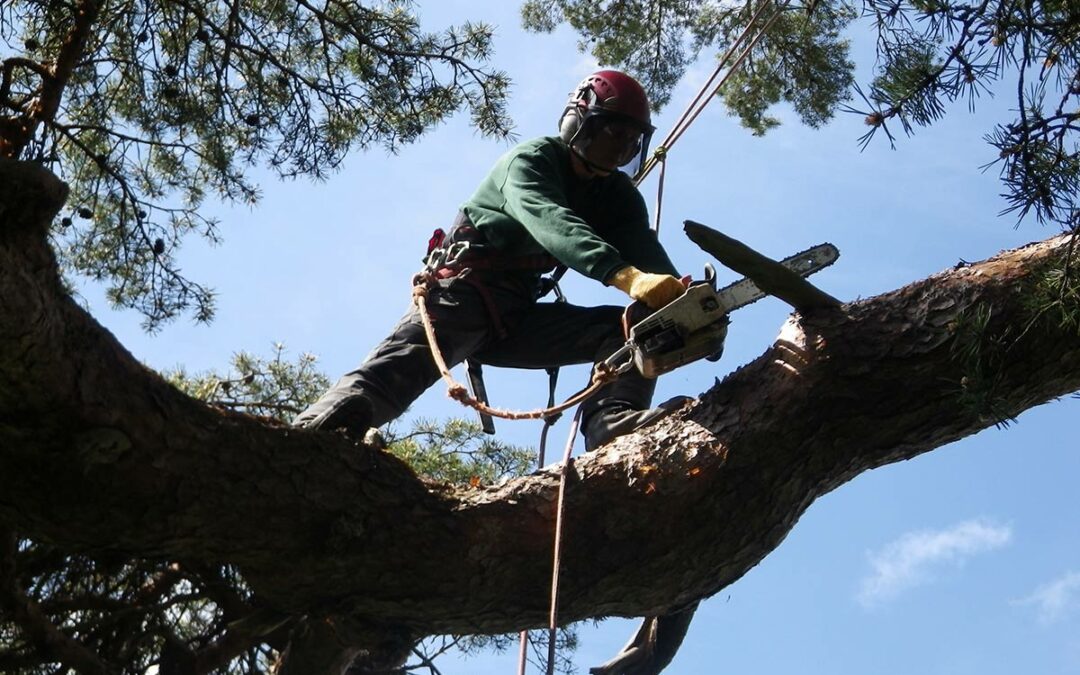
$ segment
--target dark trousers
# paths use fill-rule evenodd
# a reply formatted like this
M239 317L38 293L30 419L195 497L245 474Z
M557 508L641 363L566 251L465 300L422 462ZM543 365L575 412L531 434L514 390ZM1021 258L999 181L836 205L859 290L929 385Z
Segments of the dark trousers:
M582 307L565 303L535 302L531 286L514 275L493 272L469 271L487 290L488 300L476 286L463 276L442 280L430 291L427 303L441 352L449 367L471 358L485 365L534 369L602 361L625 342L621 326L622 308L615 306ZM411 403L440 378L418 311L414 305L358 368L344 375L329 391L293 421L299 426L349 397L363 395L372 406L372 426L379 426L399 416ZM598 413L605 415L649 408L656 383L632 369L581 405L585 422ZM505 336L491 314L494 307Z

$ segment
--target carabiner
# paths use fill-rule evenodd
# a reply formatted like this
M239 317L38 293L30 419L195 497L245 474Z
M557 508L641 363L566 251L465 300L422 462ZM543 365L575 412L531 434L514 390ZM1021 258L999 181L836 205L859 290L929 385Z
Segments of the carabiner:
M616 373L621 375L627 372L634 367L634 354L636 350L636 346L633 342L629 341L604 360L603 365L611 369ZM618 364L618 360L627 357L625 362Z

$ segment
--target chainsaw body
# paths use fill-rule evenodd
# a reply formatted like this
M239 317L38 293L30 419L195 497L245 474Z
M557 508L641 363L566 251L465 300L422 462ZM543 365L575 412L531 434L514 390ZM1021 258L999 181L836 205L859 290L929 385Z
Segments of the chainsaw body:
M727 315L730 310L721 303L714 286L715 272L711 266L706 266L706 280L693 283L683 295L630 328L627 344L634 344L632 363L645 377L652 378L698 359L713 356L719 358L726 337L729 320Z

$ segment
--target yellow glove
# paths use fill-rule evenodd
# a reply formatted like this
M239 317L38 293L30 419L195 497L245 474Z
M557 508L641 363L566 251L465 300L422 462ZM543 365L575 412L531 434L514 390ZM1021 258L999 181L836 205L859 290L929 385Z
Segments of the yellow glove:
M628 266L619 270L609 278L609 284L625 292L633 299L642 301L651 309L656 310L666 305L683 294L685 287L679 279L671 275L647 273L632 266Z

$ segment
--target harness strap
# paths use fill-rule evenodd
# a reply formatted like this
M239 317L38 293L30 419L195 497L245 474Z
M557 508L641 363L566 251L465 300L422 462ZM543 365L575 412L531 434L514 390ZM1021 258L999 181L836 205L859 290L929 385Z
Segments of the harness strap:
M551 285L557 288L558 280L566 270L565 266L561 266L553 256L546 254L521 256L481 255L472 254L463 256L447 265L434 270L433 276L438 279L459 278L476 289L483 301L499 338L504 340L509 335L497 304L488 285L474 274L468 273L474 270L481 271L547 271L554 268Z
M559 264L557 259L548 254L538 254L519 256L509 256L484 252L464 256L459 264L464 267L468 267L474 269L500 271L531 271L546 272L555 268Z
M508 338L508 332L496 302L490 288L474 275L468 272L476 268L456 266L444 267L434 271L435 278L442 279L458 278L475 288L481 297L497 334L500 339Z
M497 335L501 339L506 339L509 335L500 312L490 288L474 275L470 274L459 275L460 279L469 284L477 290L483 301L491 319Z

